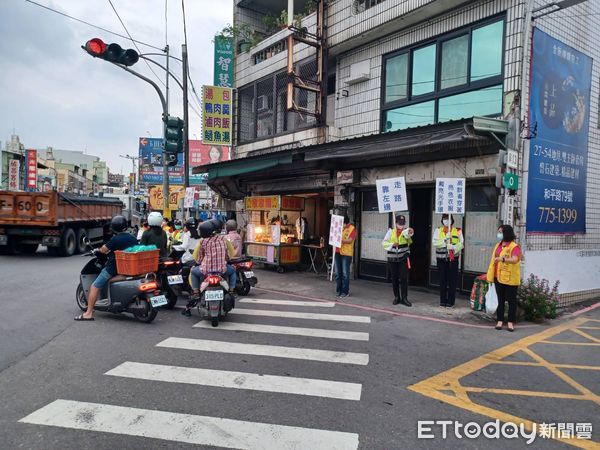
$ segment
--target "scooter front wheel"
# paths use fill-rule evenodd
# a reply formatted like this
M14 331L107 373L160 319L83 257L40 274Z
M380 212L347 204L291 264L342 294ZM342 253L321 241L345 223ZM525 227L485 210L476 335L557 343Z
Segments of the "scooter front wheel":
M212 327L217 327L219 324L219 318L217 317L212 317L211 319L211 323Z
M77 288L76 293L76 301L78 306L81 310L85 312L87 309L88 303L81 283L80 283Z

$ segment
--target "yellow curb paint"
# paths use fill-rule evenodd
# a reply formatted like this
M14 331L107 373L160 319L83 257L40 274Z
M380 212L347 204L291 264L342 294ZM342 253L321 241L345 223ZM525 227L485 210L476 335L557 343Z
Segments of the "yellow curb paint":
M554 365L533 352L529 347L535 344L541 343L554 344L549 339L565 331L574 329L593 319L583 318L578 318L571 321L545 330L541 332L521 339L511 344L488 353L417 383L407 388L412 391L466 410L505 422L522 423L529 431L533 430L534 421L505 412L475 403L468 396L468 392L482 392L503 394L590 401L598 403L599 397L561 371L560 368L579 368L584 366L586 370L598 370L598 366ZM522 365L544 367L577 390L580 394L549 393L523 390L515 390L462 386L460 380L465 377L493 364ZM600 444L594 441L577 439L555 438L555 440L584 449L600 449ZM533 358L536 362L501 361L519 351L523 351ZM454 395L448 395L446 391L452 391ZM573 343L558 343L564 345ZM588 345L598 345L593 342Z

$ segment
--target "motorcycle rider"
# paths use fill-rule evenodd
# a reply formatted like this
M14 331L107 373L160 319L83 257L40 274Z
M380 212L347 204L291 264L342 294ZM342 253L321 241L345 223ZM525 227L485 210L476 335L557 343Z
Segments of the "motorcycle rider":
M94 320L93 315L94 306L100 292L106 285L110 279L117 275L116 260L114 252L118 250L124 250L130 247L137 245L137 241L136 237L127 232L127 219L121 215L117 215L112 218L111 223L111 229L114 235L109 241L100 248L94 251L109 255L104 267L90 288L90 290L87 301L87 311L75 317L74 320L79 321L90 321Z
M206 276L212 273L218 273L225 277L226 276L235 284L237 276L233 267L228 265L227 262L233 252L233 248L231 244L220 232L221 227L218 226L217 221L212 221L203 222L199 227L201 240L196 247L193 257L199 265L194 267L191 271L191 283L193 291L185 310L181 314L190 317L191 315L191 309L197 302L200 296L200 286Z
M183 229L183 225L181 220L176 218L173 222L174 226L174 230L172 234L172 238L173 242L180 242L181 240L181 236L183 232L182 227Z
M200 236L197 229L197 223L195 218L191 217L186 220L183 228L183 232L181 236L181 244L172 246L175 250L184 252L181 258L181 263L186 264L194 261L193 257L193 253L200 239Z
M160 251L160 257L168 257L168 252L167 248L168 238L166 233L161 226L163 219L161 213L157 212L151 212L148 217L148 223L150 227L147 231L144 232L140 241L140 245L155 245Z
M233 259L238 259L242 257L243 247L243 243L242 239L240 235L237 231L237 223L234 219L230 219L225 223L226 233L227 231L226 237L231 243L234 249Z

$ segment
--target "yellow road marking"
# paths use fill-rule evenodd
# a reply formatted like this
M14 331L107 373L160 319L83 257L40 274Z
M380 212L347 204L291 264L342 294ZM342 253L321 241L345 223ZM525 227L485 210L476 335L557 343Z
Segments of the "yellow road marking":
M540 397L590 401L599 403L600 397L587 389L558 369L563 368L584 368L588 370L600 370L599 366L581 366L565 364L553 364L547 361L529 349L532 345L540 343L557 344L549 339L565 331L574 329L590 321L600 322L597 320L581 317L561 325L550 328L536 334L523 338L511 344L488 353L417 383L408 387L410 390L426 396L488 417L506 422L522 423L529 431L533 430L534 421L519 417L512 414L475 403L468 396L469 392L480 392ZM580 394L549 393L532 391L473 387L461 385L461 379L482 369L493 364L536 366L543 367L563 380L579 392ZM574 439L555 437L554 439L583 449L600 449L600 444L590 440ZM502 361L520 350L533 357L536 362ZM561 345L575 345L580 343L557 342ZM583 343L583 345L600 345L596 343ZM451 391L455 395L449 395L447 391Z
M582 329L595 330L600 330L600 327L590 326L582 326L578 327L578 329Z
M580 329L573 329L572 331L589 340L593 342L600 343L600 339L596 338L585 332Z
M539 342L540 343L546 344L561 345L584 346L599 346L600 344L600 343L592 343L570 342L558 341L544 340Z

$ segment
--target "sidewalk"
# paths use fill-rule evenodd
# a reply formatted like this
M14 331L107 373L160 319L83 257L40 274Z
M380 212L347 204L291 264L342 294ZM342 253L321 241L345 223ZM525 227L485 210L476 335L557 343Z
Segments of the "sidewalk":
M408 307L401 304L397 305L392 305L393 295L391 283L369 281L358 279L350 281L350 296L342 299L336 299L335 294L335 281L331 282L326 278L325 274L316 274L312 272L291 271L280 274L270 269L255 268L259 289L278 291L284 293L343 303L350 303L368 307L384 309L398 312L482 325L488 325L492 323L484 317L483 313L470 311L468 295L457 293L455 309L439 308L439 294L435 291L422 288L409 288L408 298L414 306Z

